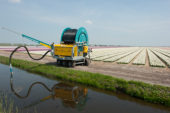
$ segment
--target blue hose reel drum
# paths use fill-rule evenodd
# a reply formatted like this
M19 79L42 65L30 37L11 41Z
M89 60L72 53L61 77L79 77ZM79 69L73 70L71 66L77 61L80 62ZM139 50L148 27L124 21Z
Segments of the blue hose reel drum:
M86 29L83 27L79 28L78 30L76 29L67 28L63 30L63 32L61 36L61 43L68 44L83 44L84 46L88 46L88 42L89 44L88 39L88 35Z

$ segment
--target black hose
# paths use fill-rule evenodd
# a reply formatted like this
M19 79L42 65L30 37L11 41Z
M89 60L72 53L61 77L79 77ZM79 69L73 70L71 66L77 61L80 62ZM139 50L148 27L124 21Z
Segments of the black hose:
M12 92L14 92L14 93L17 97L24 98L28 97L30 93L33 86L37 84L39 84L46 88L49 92L53 91L46 86L46 85L41 82L36 82L32 84L29 88L28 92L27 92L26 96L21 96L18 94L16 92L13 87L13 77L12 62L12 57L13 55L19 48L24 47L26 50L30 58L34 60L40 60L44 58L47 54L48 53L52 50L49 50L43 55L39 58L33 58L30 53L27 47L25 46L18 46L18 47L14 49L10 55L9 62L11 75L10 80L10 84Z
M30 54L28 48L25 46L18 46L18 47L14 49L10 55L9 64L11 64L12 57L13 55L19 48L24 47L26 50L30 58L34 60L40 60L44 58L47 54L48 53L52 50L49 50L43 55L39 58L33 58Z
M39 58L33 58L29 52L28 48L25 46L18 46L18 47L14 49L10 55L9 62L11 75L10 78L10 86L13 93L18 97L23 99L27 98L30 94L32 87L38 84L43 86L44 88L50 92L53 92L55 88L59 88L70 89L68 88L57 86L59 84L54 85L51 89L47 87L44 83L40 82L35 82L32 84L31 85L28 90L25 96L22 96L17 93L14 89L13 84L13 78L12 63L12 57L13 55L19 48L24 47L26 50L30 58L34 60L40 60L44 58L47 54L47 53L51 51L52 50L49 50L43 55ZM73 91L77 89L77 87L72 88L74 89L70 88L72 89L72 95L73 100L77 103L79 101L75 99L74 92Z
M26 49L27 53L31 59L36 60L40 60L44 58L51 50L49 50L43 55L39 58L33 58L30 53L27 47L25 46L18 46L18 47L14 49L10 55L9 60L10 72L13 73L12 66L12 57L13 55L19 48L24 47Z
M52 90L47 87L44 83L40 82L35 82L32 84L31 85L28 90L25 96L22 96L17 93L14 89L13 84L13 76L11 73L10 82L10 86L13 93L18 97L22 99L23 99L27 98L30 94L31 90L34 85L41 85L50 92L52 92Z

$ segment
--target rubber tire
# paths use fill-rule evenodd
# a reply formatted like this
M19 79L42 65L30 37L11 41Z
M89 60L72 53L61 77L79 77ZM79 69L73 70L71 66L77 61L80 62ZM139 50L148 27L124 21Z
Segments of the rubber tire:
M67 66L69 67L73 67L73 62L72 61L68 61Z
M67 63L68 62L63 60L62 62L62 66L66 66Z
M87 58L85 58L85 63L84 64L85 66L89 66L90 64L90 60Z
M57 60L57 65L61 65L61 60Z
M72 67L75 67L76 64L73 60L72 63Z

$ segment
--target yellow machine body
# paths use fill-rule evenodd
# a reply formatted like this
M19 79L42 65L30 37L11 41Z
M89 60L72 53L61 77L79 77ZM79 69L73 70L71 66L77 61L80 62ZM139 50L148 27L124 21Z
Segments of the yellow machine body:
M88 53L88 46L84 46L83 49L83 53Z
M57 44L55 45L54 46L54 55L56 55L62 57L68 56L72 56L73 50L74 52L74 56L78 56L77 53L78 53L77 49L78 51L77 46L75 46L72 44Z

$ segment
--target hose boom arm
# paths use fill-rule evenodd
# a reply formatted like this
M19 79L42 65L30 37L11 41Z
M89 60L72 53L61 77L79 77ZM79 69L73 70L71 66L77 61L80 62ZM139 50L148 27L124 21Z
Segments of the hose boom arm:
M2 27L2 29L13 33L23 37L24 38L28 39L39 44L51 49L52 49L51 45L47 44L48 43L43 42L31 37L21 33L15 31L5 27Z
M50 45L46 43L36 39L32 37L28 36L24 34L21 34L22 37L37 43L51 49L51 46Z

